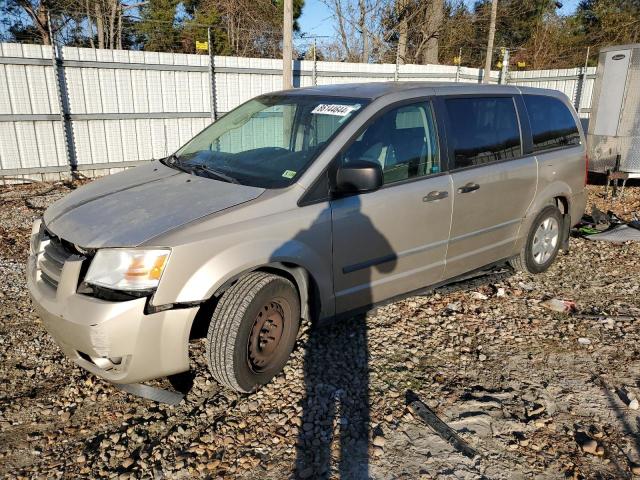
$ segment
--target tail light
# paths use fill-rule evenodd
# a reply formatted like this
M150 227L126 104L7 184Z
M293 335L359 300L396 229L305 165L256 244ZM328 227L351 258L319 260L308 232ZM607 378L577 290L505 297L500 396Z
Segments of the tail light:
M585 172L584 185L586 186L588 183L589 163L589 158L588 153L585 153Z

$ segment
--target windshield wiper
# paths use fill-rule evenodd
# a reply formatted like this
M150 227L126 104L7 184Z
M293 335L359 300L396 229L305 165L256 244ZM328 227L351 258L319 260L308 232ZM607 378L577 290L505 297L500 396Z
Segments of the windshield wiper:
M233 177L213 169L202 164L199 164L191 166L191 172L205 172L211 176L216 177L225 181L229 183L237 184L241 183L237 179Z
M237 184L241 183L236 179L228 175L201 164L191 165L181 163L177 155L172 154L161 161L168 166L190 174L199 173L203 172L207 174L211 177L215 177L229 183Z
M165 158L160 160L162 163L172 168L188 173L190 173L190 171L186 166L182 165L176 154L175 153Z

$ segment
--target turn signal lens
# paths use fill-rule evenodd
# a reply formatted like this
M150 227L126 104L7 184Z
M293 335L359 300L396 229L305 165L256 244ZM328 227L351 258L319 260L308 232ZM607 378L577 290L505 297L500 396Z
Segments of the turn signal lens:
M148 256L134 256L128 269L125 273L125 277L129 280L137 280L141 278L148 278L152 280L159 280L163 270L168 254L157 256L153 261L153 265L146 264L145 261L149 260Z

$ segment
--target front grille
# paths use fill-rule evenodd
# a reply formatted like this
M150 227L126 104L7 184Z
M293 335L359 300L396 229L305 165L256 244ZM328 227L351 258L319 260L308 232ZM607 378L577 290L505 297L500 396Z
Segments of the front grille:
M68 258L75 254L63 241L56 237L45 232L41 244L41 253L39 256L39 267L41 274L41 279L46 283L56 290L60 281L63 266Z

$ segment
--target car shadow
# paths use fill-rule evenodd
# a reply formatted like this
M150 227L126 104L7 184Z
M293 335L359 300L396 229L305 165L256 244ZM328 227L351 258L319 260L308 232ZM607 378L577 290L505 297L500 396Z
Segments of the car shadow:
M300 478L322 479L337 476L344 479L369 479L370 413L369 382L369 356L366 315L362 313L341 320L327 319L312 322L304 348L304 394L300 426L296 446L295 477ZM372 248L386 258L384 263L359 269L357 282L363 311L374 302L370 287L373 271L390 272L395 269L396 257L389 242L376 228L368 217L362 213L358 196L347 198L349 221L358 226L358 237L367 239ZM313 224L300 232L272 255L275 261L291 245L299 243L310 245L318 235L331 235L331 212L325 210ZM342 272L343 265L333 265L334 272Z
M368 479L370 475L370 452L373 453L369 389L369 362L368 329L365 312L371 309L375 301L371 286L380 273L392 273L397 266L397 256L389 242L362 211L359 196L344 198L339 215L348 215L348 224L358 226L357 238L367 238L367 251L376 253L376 257L384 260L373 265L360 257L356 280L350 276L346 265L333 264L334 278L340 278L341 282L336 281L333 289L337 298L342 293L358 290L358 298L362 306L359 313L349 317L339 315L340 319L325 319L311 322L305 343L303 336L304 355L303 359L304 393L296 450L295 477L319 479L333 478L352 479ZM271 261L278 261L304 246L316 245L319 237L330 238L333 211L329 208L322 211L310 226L300 231L272 254ZM509 267L496 267L482 272L477 272L438 289L450 292L472 288L491 282L499 282L514 274ZM415 294L431 294L434 289L426 289ZM334 262L340 257L334 252Z
M341 479L369 479L369 437L370 413L367 326L364 314L350 319L312 326L306 346L304 361L304 376L305 394L300 428L296 448L296 475L300 478L328 478L336 475L336 471Z

